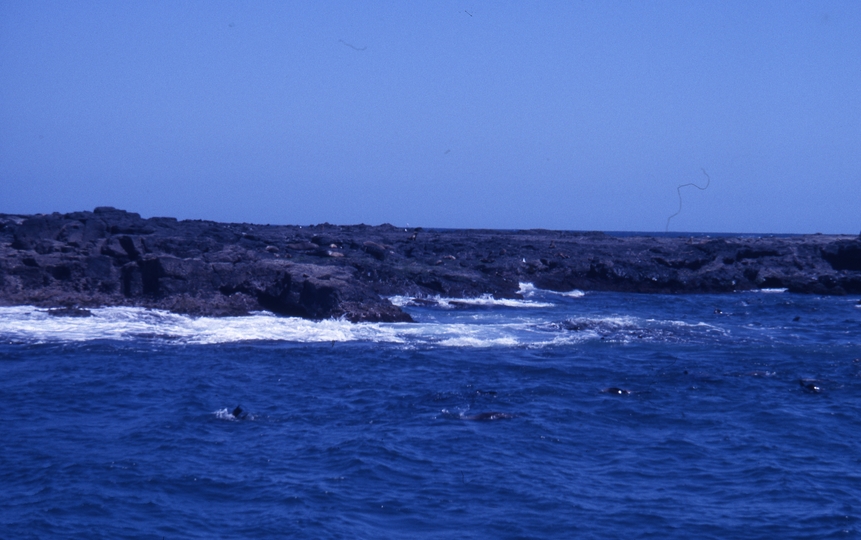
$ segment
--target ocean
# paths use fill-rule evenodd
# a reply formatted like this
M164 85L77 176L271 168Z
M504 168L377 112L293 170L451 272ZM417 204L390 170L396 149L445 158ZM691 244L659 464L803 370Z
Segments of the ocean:
M57 317L34 307L0 307L0 402L3 408L0 462L0 538L363 538L861 538L861 304L858 297L820 297L770 290L719 295L641 295L593 292L552 293L523 284L523 300L395 297L417 323L357 324L335 320L315 322L260 313L241 318L196 318L137 308L94 308L91 317Z

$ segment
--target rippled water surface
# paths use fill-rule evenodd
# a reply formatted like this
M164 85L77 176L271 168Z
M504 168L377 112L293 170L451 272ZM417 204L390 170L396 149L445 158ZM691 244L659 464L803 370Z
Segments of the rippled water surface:
M0 461L0 538L528 538L851 538L861 536L861 315L858 298L827 298L763 292L715 296L667 296L594 293L561 295L525 288L525 301L395 298L419 323L356 325L341 321L310 322L263 315L240 319L195 319L146 310L104 309L87 318L57 318L35 308L0 308L0 396L4 407Z

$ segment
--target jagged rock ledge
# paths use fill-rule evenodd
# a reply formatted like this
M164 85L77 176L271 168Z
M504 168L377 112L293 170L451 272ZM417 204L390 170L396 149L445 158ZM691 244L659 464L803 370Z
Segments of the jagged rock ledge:
M488 293L501 298L517 297L520 282L530 282L541 288L559 291L576 289L652 293L710 293L767 288L786 288L791 292L834 295L861 293L861 237L817 235L770 237L670 238L540 230L509 231L487 230L427 230L389 226L339 226L324 224L309 227L232 224L169 218L149 218L105 206L90 212L23 216L0 214L0 305L32 305L51 307L143 306L196 315L241 315L258 310L313 319L344 317L352 321L411 321L410 316L385 298L392 295L470 297Z

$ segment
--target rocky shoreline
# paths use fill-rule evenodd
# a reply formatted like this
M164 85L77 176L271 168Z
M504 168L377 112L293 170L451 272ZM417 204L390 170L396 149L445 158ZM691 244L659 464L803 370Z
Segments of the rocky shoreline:
M829 295L861 294L861 237L845 235L734 237L691 237L614 236L602 233L537 230L446 230L363 225L343 226L324 224L308 227L218 223L207 221L149 217L101 206L92 212L28 215L0 214L0 305L31 305L54 308L57 315L84 315L87 307L105 306L139 306L195 315L228 316L266 309L278 314L315 319L345 317L352 321L411 321L410 316L386 299L393 295L467 297L491 294L498 298L515 298L523 281L553 291L592 290L650 293L717 293L766 288L786 288L791 292Z

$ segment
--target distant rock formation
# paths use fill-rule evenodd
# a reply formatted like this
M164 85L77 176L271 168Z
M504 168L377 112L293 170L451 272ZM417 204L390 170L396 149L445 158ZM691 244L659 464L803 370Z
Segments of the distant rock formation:
M352 321L411 321L410 316L385 298L392 295L470 297L489 293L500 298L516 298L521 281L558 292L575 289L655 293L714 293L765 288L787 288L790 292L824 294L861 294L861 237L816 235L773 237L692 238L635 236L619 237L606 234L540 230L513 231L404 229L391 226L339 226L324 224L310 227L231 224L169 218L149 218L105 206L89 212L24 216L0 214L0 305L33 305L49 307L140 306L196 315L241 315L258 310L313 319L344 317Z

